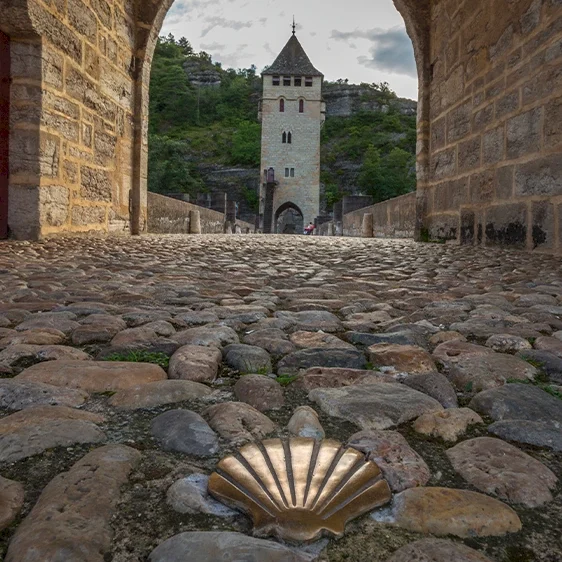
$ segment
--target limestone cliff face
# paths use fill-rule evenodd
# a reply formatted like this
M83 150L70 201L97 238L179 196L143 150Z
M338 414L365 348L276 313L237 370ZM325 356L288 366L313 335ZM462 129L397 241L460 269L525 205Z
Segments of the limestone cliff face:
M370 88L365 85L341 84L325 84L323 90L323 97L326 102L326 113L327 117L348 117L360 111L387 112L388 108L384 103L371 94ZM398 106L400 113L407 115L416 115L417 109L417 102L407 99L402 98L392 103Z

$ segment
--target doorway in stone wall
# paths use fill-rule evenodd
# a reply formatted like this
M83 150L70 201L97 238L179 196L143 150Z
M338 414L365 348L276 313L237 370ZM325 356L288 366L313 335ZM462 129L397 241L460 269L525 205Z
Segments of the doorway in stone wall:
M280 206L275 214L275 233L282 234L303 234L304 225L302 212L298 206L291 202L289 202Z
M10 41L7 35L0 31L0 240L8 237L8 198L9 166L9 126L10 104Z

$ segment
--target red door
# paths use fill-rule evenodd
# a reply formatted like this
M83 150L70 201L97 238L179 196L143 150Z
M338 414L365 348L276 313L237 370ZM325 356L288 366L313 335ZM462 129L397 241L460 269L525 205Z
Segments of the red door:
M0 31L0 239L8 237L8 199L9 147L9 118L10 96L10 44L9 37Z

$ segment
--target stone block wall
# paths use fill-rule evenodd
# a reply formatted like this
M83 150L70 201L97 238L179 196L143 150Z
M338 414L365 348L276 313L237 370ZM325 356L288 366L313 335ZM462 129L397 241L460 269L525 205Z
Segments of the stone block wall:
M148 205L147 222L148 232L156 234L186 234L190 232L190 211L199 210L202 234L219 234L224 232L225 220L225 214L203 207L148 191L147 197ZM240 227L242 233L253 232L255 226L243 221L236 221L236 226Z
M373 214L374 220L374 227L373 234L375 237L402 238L413 238L416 220L416 193L413 192L408 194L345 214L343 218L343 230L344 236L360 237L362 234L362 223L364 214Z
M466 244L508 245L562 254L562 0L394 0L413 43L419 78L416 236L456 240ZM10 134L9 227L16 238L32 238L68 232L141 232L146 229L148 88L154 47L165 16L174 0L0 0L0 30L10 38L11 85ZM306 169L306 177L318 177L317 163L303 162L295 152L295 170ZM296 124L293 149L298 149L298 139L309 136L308 129L299 130L302 116L287 114ZM303 191L296 179L290 183L286 200L295 198ZM272 138L278 139L286 126L285 119L272 126ZM313 221L312 201L295 202ZM298 92L287 92L287 109L294 107ZM322 113L320 98L304 107Z
M507 245L530 249L562 252L562 4L559 0L432 0L431 5L431 30L430 143L429 180L424 190L421 209L423 227L432 238L455 239L466 244Z
M135 53L135 0L69 0L62 2L36 0L32 2L0 0L0 27L10 36L12 71L11 100L11 139L9 205L9 225L16 238L32 238L64 232L113 231L129 232L133 170Z
M323 106L321 94L322 84L322 77L314 75L312 87L301 86L272 86L272 76L266 74L263 78L263 96L261 108L262 131L261 146L261 182L262 188L260 199L265 200L265 186L266 178L262 175L265 169L273 167L275 171L275 179L278 183L274 193L273 209L274 223L279 207L290 202L297 206L302 213L305 224L312 222L319 213L320 189L320 134L323 117ZM292 143L282 143L282 132L291 132ZM294 177L285 177L285 168L295 168ZM304 99L304 113L299 113L299 99ZM284 111L280 113L279 106L280 99L284 99ZM263 202L259 213L265 212Z

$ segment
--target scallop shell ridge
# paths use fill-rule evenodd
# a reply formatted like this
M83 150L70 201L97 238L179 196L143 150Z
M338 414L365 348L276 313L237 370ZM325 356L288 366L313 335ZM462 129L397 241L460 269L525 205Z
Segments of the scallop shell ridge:
M374 462L366 460L365 455L352 448L346 448L336 441L293 438L288 440L272 439L246 445L233 454L221 460L209 481L208 490L215 498L250 515L254 524L254 534L261 536L272 535L284 540L295 541L311 541L325 533L336 536L343 535L346 522L388 502L391 497L391 492L378 467Z

